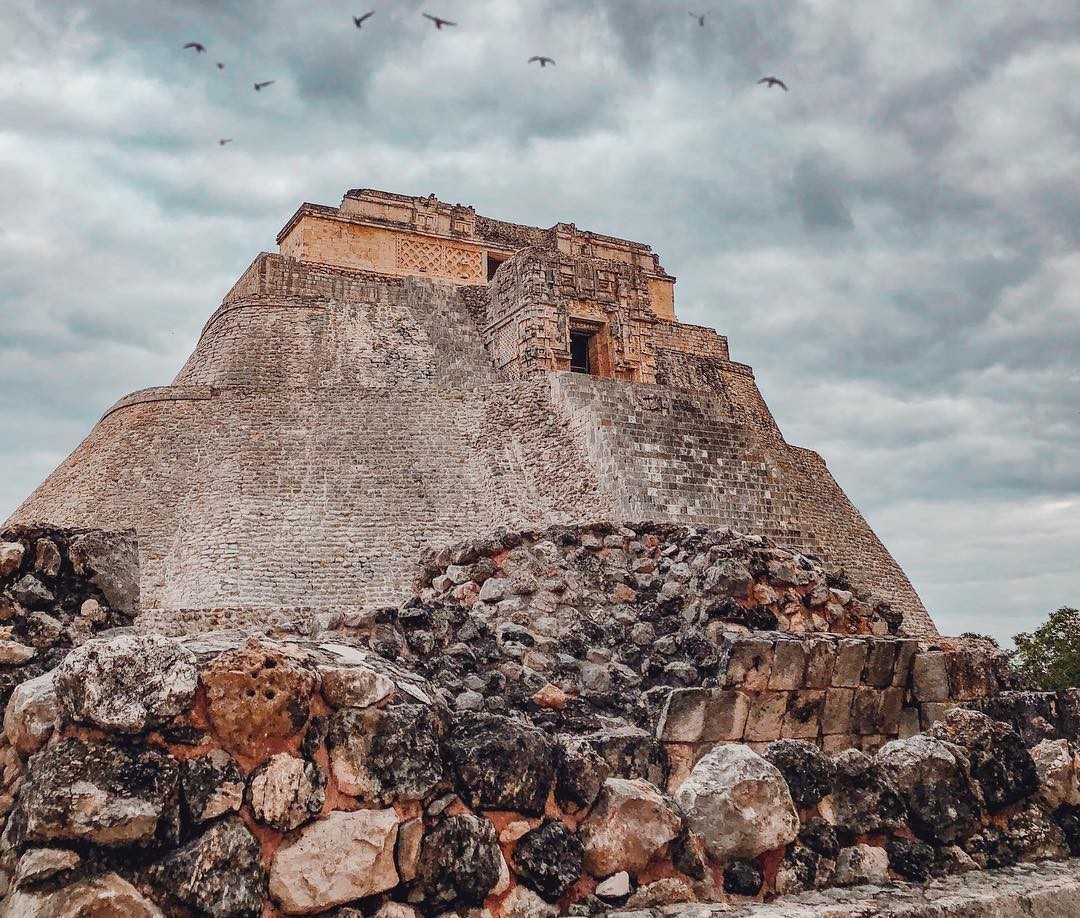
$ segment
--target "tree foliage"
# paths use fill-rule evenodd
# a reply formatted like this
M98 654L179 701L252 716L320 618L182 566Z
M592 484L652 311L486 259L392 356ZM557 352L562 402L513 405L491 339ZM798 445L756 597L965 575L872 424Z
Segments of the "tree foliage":
M1052 613L1046 622L1033 632L1023 632L1014 636L1015 650L1009 655L1013 669L1032 680L1039 689L1046 691L1056 691L1080 685L1080 611L1074 608L1062 607Z

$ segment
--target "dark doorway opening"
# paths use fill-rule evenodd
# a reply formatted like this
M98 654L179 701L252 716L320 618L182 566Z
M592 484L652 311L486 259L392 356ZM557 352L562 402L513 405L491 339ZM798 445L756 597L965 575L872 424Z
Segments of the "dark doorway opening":
M581 332L570 332L570 368L572 372L583 373L587 374L591 372L590 363L590 342L593 334Z
M489 282L493 279L498 268L506 259L505 257L497 256L487 253L486 266L487 279Z

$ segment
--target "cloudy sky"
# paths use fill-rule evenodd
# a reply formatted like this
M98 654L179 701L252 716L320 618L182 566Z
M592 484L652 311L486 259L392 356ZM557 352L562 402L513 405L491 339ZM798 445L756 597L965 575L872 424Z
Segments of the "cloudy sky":
M363 185L472 204L483 214L546 227L559 220L651 243L677 282L679 316L729 335L733 359L749 362L788 440L817 450L909 574L943 631L978 630L1006 638L1064 604L1080 604L1080 368L1080 93L1080 5L1073 0L866 0L306 0L21 0L0 9L0 520L75 446L109 404L134 389L171 380L221 296L302 201L336 204L346 189ZM458 20L459 27L436 32L420 10ZM771 72L789 82L790 93L754 85ZM350 18L375 4L378 12L358 32ZM525 60L542 52L558 62L543 71ZM191 39L208 46L204 56L180 48ZM686 10L708 12L702 29ZM253 80L277 83L255 94Z

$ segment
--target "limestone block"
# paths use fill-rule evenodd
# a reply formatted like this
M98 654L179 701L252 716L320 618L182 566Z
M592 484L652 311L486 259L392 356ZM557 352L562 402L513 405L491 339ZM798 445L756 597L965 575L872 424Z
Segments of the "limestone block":
M658 738L665 742L692 743L699 741L703 736L710 699L710 693L708 689L695 688L674 690L669 694L659 721L657 731Z
M806 671L805 684L807 688L827 689L832 683L837 654L837 644L832 640L821 638L810 639Z
M915 699L920 702L944 702L950 699L949 679L945 653L941 652L918 653L914 658L912 665L912 686Z
M867 685L879 688L883 688L892 684L896 662L898 647L897 642L887 639L879 639L868 642L868 653L863 673L862 682Z
M32 754L47 742L62 720L62 706L56 692L54 681L55 670L19 684L11 694L4 715L4 731L11 746L24 756Z
M749 713L750 703L749 696L742 692L718 689L710 689L706 717L701 739L706 742L736 741L742 739Z
M826 694L824 690L807 690L790 692L787 700L786 711L781 733L784 739L816 739L820 732L821 716L825 701Z
M279 753L272 757L255 771L248 786L248 798L255 818L282 831L291 831L320 813L325 797L326 776L316 764L285 753Z
M986 654L965 650L951 652L946 655L950 695L951 699L957 701L973 701L995 693L997 688L996 680L989 660Z
M379 703L388 697L396 689L393 680L386 675L366 666L326 666L318 668L322 681L322 692L327 701L336 707L366 707Z
M0 576L5 577L12 575L20 568L25 552L25 547L19 542L0 542Z
M682 828L682 821L670 801L654 786L645 781L608 778L594 807L579 829L579 837L584 847L584 865L589 872L597 876L608 876L623 870L635 875L644 869L662 847L677 837Z
M56 890L41 891L17 889L4 899L0 912L0 918L66 918L70 916L122 916L126 918L163 918L162 912L132 885L115 873L107 872Z
M769 680L769 688L773 690L794 690L804 687L807 662L806 642L799 640L781 640L776 642L773 653L773 663Z
M905 687L909 685L913 660L919 649L919 642L915 639L904 639L899 642L896 664L892 684L896 686Z
M731 639L721 658L719 670L720 684L726 687L738 687L750 691L762 691L767 689L772 667L773 649L773 642L765 639L750 637L736 637Z
M770 742L780 738L784 719L786 713L788 692L763 692L751 698L744 736L748 742Z
M861 844L842 849L837 857L834 881L838 886L888 882L888 855L884 848Z
M832 683L832 687L854 688L860 684L863 669L867 653L866 640L846 639L840 641L837 648L837 654Z
M862 735L869 735L881 733L880 725L883 694L880 689L869 686L861 686L855 689L852 708L852 723L855 733Z
M843 735L851 732L851 714L855 690L851 688L831 688L826 693L826 698L821 717L821 730L824 735Z
M893 686L882 690L882 696L879 725L881 733L894 736L899 733L904 701L905 689L899 686Z
M1063 805L1080 805L1080 776L1077 772L1075 758L1066 739L1059 740L1044 740L1030 750L1039 777L1038 800L1053 811Z
M399 818L393 809L336 811L302 829L295 841L282 845L275 854L270 869L269 893L287 915L320 911L393 888L399 882L394 855Z

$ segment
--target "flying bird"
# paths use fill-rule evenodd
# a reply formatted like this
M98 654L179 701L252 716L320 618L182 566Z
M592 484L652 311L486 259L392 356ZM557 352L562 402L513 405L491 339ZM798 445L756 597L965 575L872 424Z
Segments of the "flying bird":
M759 80L757 84L765 84L768 88L772 88L774 86L780 86L784 91L788 91L787 85L781 80L773 76L768 76Z
M374 15L375 11L373 10L359 16L353 16L352 18L357 29L362 28L362 24L369 18Z
M550 64L554 66L556 62L554 59L546 56L534 56L528 59L528 63L539 62L542 69L543 68Z
M707 13L697 13L688 11L688 15L695 19L700 27L704 27Z
M198 53L205 53L206 49L204 45L198 42L189 42L182 46L184 50L190 49L194 49Z
M216 65L217 69L222 70L225 68L225 64L222 62L217 62Z
M222 146L232 142L232 138L225 139L223 138L218 141L219 145Z
M422 13L422 15L432 21L436 25L437 30L441 30L445 26L457 26L456 22L451 21L440 18L440 17L425 13Z
M258 82L254 83L254 87L255 91L260 91L264 88L276 82L275 80L268 80L270 81Z

